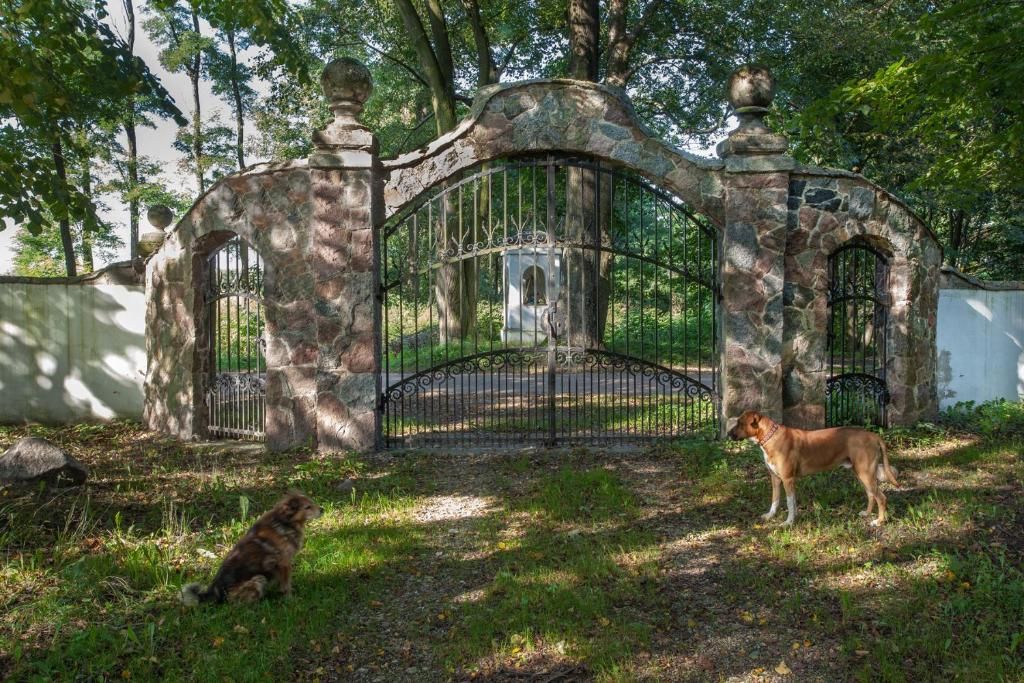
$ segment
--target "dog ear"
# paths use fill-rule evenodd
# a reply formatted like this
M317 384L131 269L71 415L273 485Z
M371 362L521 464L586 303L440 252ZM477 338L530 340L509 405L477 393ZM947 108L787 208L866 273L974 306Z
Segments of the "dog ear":
M751 418L750 427L757 430L759 423L761 417L757 412L751 413Z

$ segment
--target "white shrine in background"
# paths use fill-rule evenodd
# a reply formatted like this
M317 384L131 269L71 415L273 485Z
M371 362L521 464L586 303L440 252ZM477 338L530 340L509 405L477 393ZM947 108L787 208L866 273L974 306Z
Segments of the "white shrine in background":
M516 346L529 346L538 345L546 341L548 332L547 311L558 299L561 287L562 250L558 249L552 254L545 248L529 247L509 248L503 252L505 289L504 316L501 338L504 343Z

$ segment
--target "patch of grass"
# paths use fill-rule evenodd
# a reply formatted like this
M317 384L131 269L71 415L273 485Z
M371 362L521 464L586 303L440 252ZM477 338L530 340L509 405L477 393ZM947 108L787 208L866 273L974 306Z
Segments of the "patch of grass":
M407 518L413 503L414 474L403 465L371 478L364 464L350 457L319 457L296 451L282 456L232 454L231 448L214 451L155 441L128 425L117 425L103 429L30 430L71 445L93 470L93 482L79 491L2 489L0 519L4 519L0 594L5 595L0 623L0 676L7 679L266 680L291 675L293 651L333 638L351 610L363 609L373 596L387 592L397 566L423 551L421 529ZM311 525L306 548L296 557L294 598L276 597L255 606L225 606L191 610L179 606L178 592L185 581L208 581L223 555L254 518L288 488L301 488L321 502L325 515ZM341 494L335 487L345 477L356 477L354 490ZM21 436L25 430L6 430L0 437L5 441Z
M951 431L946 425L884 431L903 489L886 486L892 519L883 529L872 528L857 513L866 505L862 486L844 469L799 480L797 524L788 528L758 518L769 507L770 487L760 452L749 444L693 440L661 443L645 454L525 451L510 455L421 453L385 457L264 452L259 446L187 445L146 434L130 423L54 428L0 427L0 449L30 432L61 444L90 467L93 478L79 490L0 487L0 678L7 680L189 680L370 679L408 681L570 675L601 680L760 680L784 661L796 680L1023 680L1024 672L1024 463L1020 438L1010 434ZM295 595L251 605L183 609L177 595L185 581L208 581L226 551L257 515L292 487L306 491L324 506L324 516L312 524L295 569Z
M636 516L637 505L632 493L620 478L608 470L564 468L540 478L526 495L512 506L519 524L513 534L509 528L495 528L491 537L495 574L483 589L480 599L457 608L452 644L446 648L449 665L454 667L487 656L522 661L542 647L564 657L585 661L598 672L613 670L619 662L649 642L653 626L651 618L635 608L655 589L650 579L656 572L656 554L651 548L652 534L605 524L611 520L630 520ZM562 525L572 521L579 526L567 532Z

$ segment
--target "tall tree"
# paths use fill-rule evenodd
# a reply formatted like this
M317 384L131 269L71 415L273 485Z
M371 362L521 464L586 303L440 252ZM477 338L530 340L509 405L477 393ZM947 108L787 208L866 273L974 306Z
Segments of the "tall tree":
M246 168L245 154L245 119L252 109L257 96L251 85L252 71L248 65L240 61L238 52L247 45L246 36L235 26L229 25L217 30L219 42L227 47L226 52L216 48L209 50L207 58L208 70L212 83L213 93L226 99L233 113L236 140L235 147L238 169Z
M66 273L77 273L71 227L76 221L91 231L99 224L95 203L79 184L80 178L68 173L68 160L79 156L73 132L93 129L104 121L116 118L130 94L138 92L152 97L161 114L180 116L167 93L141 61L134 60L123 42L115 36L107 24L102 6L89 11L74 0L47 0L40 2L7 1L1 7L0 73L6 74L0 85L0 214L37 235L48 223L56 222L62 235Z
M139 156L136 129L136 98L134 94L130 94L127 99L125 116L123 125L127 142L127 161L129 220L129 246L130 258L134 260L138 255L138 247L140 212L140 204L136 191L140 182L138 170ZM126 47L129 53L134 55L136 31L136 20L133 0L122 0L127 22L127 30Z
M143 23L152 40L162 46L159 56L161 64L172 73L185 73L190 81L192 97L191 132L186 136L191 146L191 156L198 194L205 192L206 182L204 172L202 105L200 95L200 83L203 77L203 56L213 45L212 40L201 33L200 19L196 1L190 1L187 7L176 3L156 12Z
M394 0L429 90L437 134L442 135L454 129L457 122L456 77L448 21L438 0L426 0L425 6L430 31L428 35L418 11L410 0ZM439 316L439 335L443 343L457 340L470 333L475 328L478 291L478 271L476 258L465 258L444 265L436 271L434 287ZM437 233L442 251L458 252L466 244L477 240L476 230L480 222L479 217L463 222L455 219L459 208L454 197L448 197ZM462 7L473 32L477 58L476 84L481 87L496 81L499 75L490 52L490 43L475 0L463 0Z

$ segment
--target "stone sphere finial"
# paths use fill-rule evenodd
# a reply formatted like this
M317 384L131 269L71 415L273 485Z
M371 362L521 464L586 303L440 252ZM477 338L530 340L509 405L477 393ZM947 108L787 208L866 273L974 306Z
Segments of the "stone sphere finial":
M775 82L770 70L762 65L748 64L739 67L730 76L727 87L728 100L739 124L718 146L719 155L727 159L727 168L744 169L742 157L756 156L763 157L775 155L780 158L772 162L775 168L792 168L793 160L787 157L783 159L788 143L784 136L773 133L767 126L764 120L773 101ZM764 160L757 162L764 168Z
M159 204L148 207L147 218L152 227L139 235L137 249L140 256L147 258L156 252L162 245L165 240L165 230L173 220L173 213L170 208L164 205Z
M738 114L757 109L766 112L773 101L775 82L769 68L753 64L748 64L740 67L733 72L729 79L727 89L728 100Z
M161 204L157 204L149 207L147 211L147 218L149 223L154 227L162 231L170 225L173 220L173 213L169 207Z
M362 110L373 89L371 76L367 67L357 60L347 57L343 57L331 61L325 67L321 76L322 89L332 111L338 119L354 120Z

